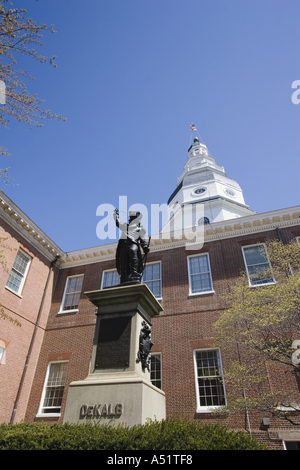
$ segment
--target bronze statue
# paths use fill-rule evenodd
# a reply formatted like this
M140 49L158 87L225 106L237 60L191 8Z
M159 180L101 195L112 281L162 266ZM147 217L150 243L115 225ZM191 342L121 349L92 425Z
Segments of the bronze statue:
M118 243L116 255L116 268L121 278L120 283L123 284L128 284L141 283L144 268L143 265L143 260L141 250L141 246L146 257L149 251L149 242L148 245L144 238L146 232L140 222L143 215L139 212L129 212L129 223L122 223L119 218L119 213L118 209L115 209L114 214L114 219L118 228L123 232Z

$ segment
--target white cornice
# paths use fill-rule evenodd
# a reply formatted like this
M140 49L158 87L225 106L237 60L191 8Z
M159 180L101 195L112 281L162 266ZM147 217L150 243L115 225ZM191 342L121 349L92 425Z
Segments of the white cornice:
M281 228L292 226L300 225L300 206L296 206L291 208L259 214L255 214L215 223L205 226L204 243L211 242L222 239L237 237L242 235L273 230L278 227ZM66 268L111 260L115 258L117 243L113 243L102 246L69 252L61 261L60 268ZM151 253L182 247L186 245L186 240L178 240L172 237L168 239L163 239L153 236L151 242Z
M1 191L0 194L0 216L13 228L46 257L51 261L58 255L61 256L58 265L62 268L66 268L111 260L115 259L117 243L113 243L92 248L78 250L66 253L64 252L28 217ZM300 225L300 205L295 207L258 214L256 213L237 218L214 223L204 226L204 243L211 242L222 239L230 238L252 233L269 231L278 228ZM174 237L161 239L161 235L156 237L152 236L151 247L151 252L157 252L181 247L186 245L186 239L179 240Z
M0 214L3 220L4 220L18 233L22 236L33 246L50 261L53 261L57 256L64 257L64 252L21 210L0 190Z

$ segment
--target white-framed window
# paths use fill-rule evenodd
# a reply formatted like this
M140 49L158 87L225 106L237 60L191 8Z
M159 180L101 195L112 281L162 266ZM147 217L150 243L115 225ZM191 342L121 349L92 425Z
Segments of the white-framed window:
M151 383L157 387L157 388L162 389L162 358L161 353L152 353L151 356L151 360L150 377Z
M7 282L6 287L19 295L21 295L32 258L26 253L21 249L19 249Z
M156 262L148 263L145 267L142 282L146 284L156 298L160 299L162 298L161 277L161 262L159 261L160 262Z
M103 271L102 277L101 288L102 289L104 288L116 286L120 284L120 277L116 269L112 269L114 270L109 270Z
M197 406L197 412L209 412L216 408L221 407L226 405L226 398L220 352L220 349L207 349L203 350L194 350L194 362L196 382Z
M68 361L62 361L60 362L50 362L48 366L47 372L42 395L38 416L60 416L61 412L61 407L64 391L66 379L68 365Z
M213 287L209 257L208 253L204 254L198 255L193 255L188 257L188 265L189 283L190 295L199 294L210 293L214 292Z
M160 299L162 298L161 287L161 261L147 264L144 272L142 282L146 284L156 298ZM101 289L115 286L120 284L120 277L116 269L112 269L114 270L109 270L103 271L101 285Z
M71 276L67 278L63 296L62 302L59 313L74 312L78 311L79 302L82 288L83 279L83 275L78 275L74 276Z
M271 265L267 253L266 246L263 244L255 244L257 245L244 246L242 249L250 286L257 286L269 284L274 284L275 280L273 275Z

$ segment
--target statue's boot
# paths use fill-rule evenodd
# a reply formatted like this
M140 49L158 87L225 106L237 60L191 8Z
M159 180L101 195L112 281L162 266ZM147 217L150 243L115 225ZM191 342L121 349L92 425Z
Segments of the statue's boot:
M130 262L130 273L129 280L132 281L136 281L140 282L141 280L141 275L138 271L139 265L139 260L136 258L132 258Z

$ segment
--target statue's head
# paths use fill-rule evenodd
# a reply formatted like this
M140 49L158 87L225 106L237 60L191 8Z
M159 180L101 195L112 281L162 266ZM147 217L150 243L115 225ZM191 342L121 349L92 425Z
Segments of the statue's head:
M140 212L136 211L129 211L129 223L136 219L137 223L139 223L142 218L142 214Z

